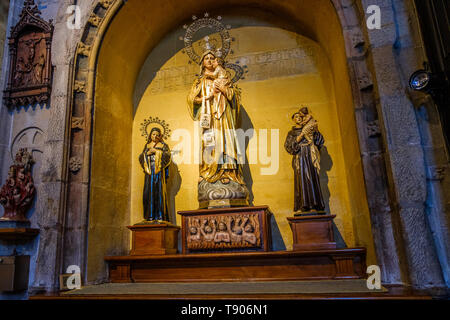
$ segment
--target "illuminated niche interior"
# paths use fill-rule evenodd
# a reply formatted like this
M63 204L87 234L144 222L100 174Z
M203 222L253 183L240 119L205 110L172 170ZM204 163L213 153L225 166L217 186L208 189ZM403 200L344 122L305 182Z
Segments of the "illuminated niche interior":
M261 129L267 129L268 141L272 132L278 132L279 167L275 175L261 175L261 169L270 166L258 163L244 166L244 175L250 191L253 205L268 205L275 216L275 249L292 249L292 234L286 219L293 214L293 171L291 165L292 158L284 149L284 140L292 125L291 114L302 105L308 106L311 113L319 122L319 129L325 137L325 148L322 152L321 177L327 212L336 215L335 223L339 235L348 247L363 246L367 248L368 264L376 262L355 121L355 115L342 32L334 9L328 1L321 0L308 7L300 2L268 1L267 6L299 6L292 12L298 12L298 16L282 15L278 19L266 12L259 13L243 8L237 16L231 11L215 9L232 28L230 32L235 39L231 46L234 52L227 58L231 62L239 61L248 66L248 72L238 84L242 91L242 124L245 129L254 128L257 136L251 139L261 139ZM186 97L199 66L188 63L189 58L181 51L184 43L177 38L184 33L182 25L192 20L182 12L205 12L202 5L181 3L170 23L152 12L165 9L163 4L156 3L150 12L147 4L137 1L129 1L114 18L104 38L98 59L95 98L88 243L88 281L105 277L104 255L127 254L130 247L129 231L126 226L142 221L142 195L144 176L137 158L146 142L139 129L143 120L151 116L166 120L172 131L181 128L193 133L193 122L187 111ZM181 224L175 211L198 209L197 190L198 164L171 165L169 186L171 221ZM172 149L179 143L168 139L167 143ZM149 12L143 19L141 12Z

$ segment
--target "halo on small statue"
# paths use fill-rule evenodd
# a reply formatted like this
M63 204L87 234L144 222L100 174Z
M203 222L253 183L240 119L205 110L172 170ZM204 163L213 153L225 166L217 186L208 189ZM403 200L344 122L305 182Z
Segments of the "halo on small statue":
M141 136L145 137L146 140L148 140L150 132L153 127L158 127L161 131L163 140L165 140L169 138L171 133L171 129L170 131L169 126L165 121L165 120L160 119L157 117L149 117L148 119L144 119L144 120L140 125Z
M203 18L198 19L195 15L191 18L195 21L190 25L184 25L183 27L186 31L185 36L180 38L184 43L185 47L184 52L188 55L191 60L197 64L201 64L201 58L204 52L208 50L213 51L215 55L225 61L225 59L230 52L233 53L231 49L231 42L235 40L230 35L228 31L232 26L228 25L225 26L221 23L222 17L218 15L217 19L211 18L208 13L205 13ZM200 53L196 52L193 46L194 36L198 31L206 28L211 29L220 35L221 43L219 47L214 43L215 41L208 36L204 37L205 44L203 52ZM225 63L224 67L234 71L234 76L231 81L234 83L241 79L245 71L242 67L237 64Z

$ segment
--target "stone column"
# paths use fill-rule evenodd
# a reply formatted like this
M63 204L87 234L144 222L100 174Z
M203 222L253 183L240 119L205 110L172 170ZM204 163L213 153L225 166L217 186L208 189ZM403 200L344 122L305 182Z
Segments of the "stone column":
M369 55L370 49L365 32L365 20L360 1L348 0L333 0L336 10L341 22L344 36L347 54L347 62L350 75L361 156L366 184L365 184L368 203L370 213L371 227L374 239L377 262L382 271L382 282L389 284L401 284L405 282L401 256L402 251L399 247L397 224L395 218L394 197L389 190L389 183L385 158L386 152L380 130L379 117L376 106L377 94L374 90L374 77L369 70Z
M394 191L402 240L406 258L406 263L409 281L415 288L438 287L444 286L441 269L432 238L426 215L425 202L427 198L427 186L424 156L418 124L414 107L405 91L409 81L401 71L403 64L409 65L415 61L414 68L418 67L412 48L411 38L412 34L409 28L408 21L410 13L410 0L362 0L362 6L365 10L370 5L378 5L381 9L381 29L368 30L372 54L374 75L376 79L375 87L379 97L378 111L384 128L383 137L388 150L387 157L387 165L390 170L390 178Z
M68 119L67 105L71 94L68 84L71 79L72 60L75 54L76 46L81 37L82 29L69 29L66 24L70 16L67 12L67 8L74 4L75 0L66 0L49 3L47 9L54 14L54 31L52 45L52 62L54 67L53 72L52 90L47 129L44 138L41 174L41 186L36 205L36 216L37 224L41 230L33 283L30 284L30 290L35 291L41 290L50 291L59 290L59 275L66 272L61 264L65 249L70 250L74 248L64 248L63 243L66 203L65 205L64 192L67 187L65 167L67 167L66 150L67 132L71 129ZM78 1L81 11L81 27L86 22L93 5L96 1ZM85 272L83 265L79 265L83 276ZM78 250L77 243L72 246Z

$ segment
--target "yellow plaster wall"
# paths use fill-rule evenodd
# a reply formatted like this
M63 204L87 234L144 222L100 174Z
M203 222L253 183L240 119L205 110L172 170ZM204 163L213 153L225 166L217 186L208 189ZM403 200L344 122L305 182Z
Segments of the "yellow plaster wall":
M242 104L249 117L258 137L260 129L279 130L279 138L276 142L279 146L279 171L274 175L262 175L260 169L269 165L250 164L254 205L269 205L274 214L287 249L292 248L292 235L286 218L292 216L293 204L293 171L291 165L292 158L284 149L284 139L292 126L291 115L302 104L308 105L313 115L319 122L319 128L324 136L327 155L323 154L321 178L325 195L329 195L330 212L337 215L335 222L348 247L356 244L352 214L355 208L350 195L351 176L347 174L346 161L344 151L358 155L357 144L353 144L349 150L344 148L341 136L341 115L337 110L334 94L333 76L328 59L323 49L315 42L299 35L279 28L261 27L243 27L231 30L232 36L236 38L235 55L243 59L252 55L299 48L313 57L305 62L313 67L307 72L294 75L273 77L269 74L266 79L257 81L244 80L239 82L242 92ZM172 130L182 128L187 130L194 136L193 123L187 111L186 98L189 88L178 83L179 78L161 79L169 73L164 71L185 68L187 73L198 72L198 66L189 66L187 56L180 51L165 63L156 77L147 89L140 102L134 118L132 144L131 209L131 222L135 223L142 220L142 194L144 175L138 163L138 157L146 140L141 136L140 125L148 116L159 117L169 123ZM198 165L192 164L179 164L177 170L170 170L175 180L169 188L169 193L176 196L171 206L172 213L181 210L190 210L198 208L197 193ZM261 65L255 70L249 66L248 79L252 72L263 72ZM172 149L179 143L168 139L168 144ZM346 103L342 108L348 113L352 103ZM164 91L157 89L162 86L173 89ZM356 137L355 125L351 134ZM185 82L191 84L194 76ZM177 217L178 225L181 220Z
M125 80L135 71L130 68L126 60L118 54L111 43L120 31L120 25L113 24L111 32L104 39L99 55L96 75L94 119L93 123L92 152L88 246L88 281L97 281L106 275L105 255L123 255L129 253L129 231L126 227L130 220L130 172L131 160L129 155L131 151L130 139L132 130L132 111L129 106L133 84Z

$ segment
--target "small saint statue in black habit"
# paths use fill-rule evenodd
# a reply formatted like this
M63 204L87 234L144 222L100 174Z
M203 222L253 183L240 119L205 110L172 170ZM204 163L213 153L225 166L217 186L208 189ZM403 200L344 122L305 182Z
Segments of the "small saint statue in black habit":
M289 132L285 142L285 148L287 152L293 156L292 164L294 171L294 211L303 213L308 212L318 212L323 213L325 207L321 190L320 185L319 173L320 169L320 150L324 143L324 139L322 135L318 130L318 125L316 120L309 114L308 109L304 107L294 114L292 118L295 124Z

